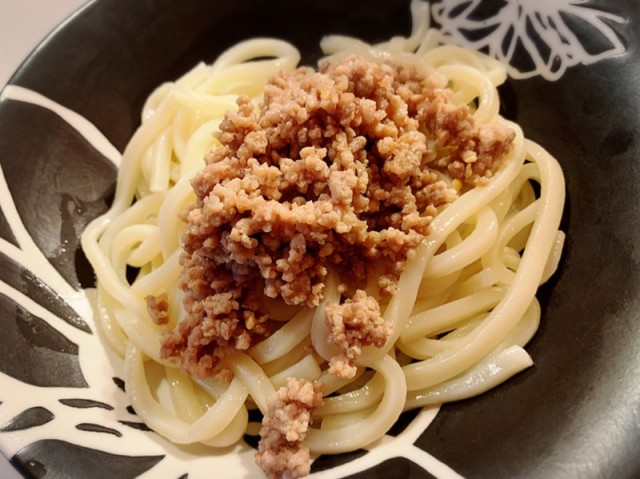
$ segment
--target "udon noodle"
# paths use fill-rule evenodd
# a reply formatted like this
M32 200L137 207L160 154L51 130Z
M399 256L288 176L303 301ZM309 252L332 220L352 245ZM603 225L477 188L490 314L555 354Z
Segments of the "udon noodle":
M358 371L350 381L328 374L325 365L333 353L328 344L322 303L316 310L304 308L267 339L224 361L234 375L230 383L183 375L174 363L160 357L160 327L151 321L144 298L167 291L171 328L184 316L179 288L181 236L186 228L178 214L195 201L190 179L204 166L203 156L219 144L212 136L228 110L236 109L236 96L244 93L260 104L267 79L275 72L295 70L301 56L294 46L280 40L258 39L242 42L222 54L212 65L199 64L177 81L163 84L150 95L142 111L142 123L125 149L112 208L86 228L81 243L97 274L97 324L107 344L125 360L126 391L138 415L154 430L177 444L200 442L216 448L231 445L256 428L248 423L248 408L267 412L267 398L291 376L318 379L324 384L324 404L313 412L314 424L305 440L312 453L333 454L361 448L385 434L404 410L468 398L483 393L533 364L524 347L537 330L541 313L535 291L556 271L565 235L558 230L564 203L564 179L559 165L543 148L524 138L521 128L499 116L498 86L507 79L503 65L482 54L447 45L437 31L429 28L427 4L413 2L414 31L409 38L395 37L383 44L373 46L352 38L331 35L320 42L329 62L354 54L378 62L390 59L427 68L438 83L454 90L453 102L470 105L476 123L508 124L517 133L514 146L500 170L483 186L462 189L459 199L439 211L432 224L432 230L400 276L396 294L389 300L380 299L385 320L393 325L393 332L383 348L366 347L356 363ZM173 404L160 404L151 393L145 373L146 360L164 365ZM324 293L326 301L339 301L338 278L328 276ZM272 312L277 319L288 318L289 308L284 305ZM127 268L139 268L132 284L127 279Z

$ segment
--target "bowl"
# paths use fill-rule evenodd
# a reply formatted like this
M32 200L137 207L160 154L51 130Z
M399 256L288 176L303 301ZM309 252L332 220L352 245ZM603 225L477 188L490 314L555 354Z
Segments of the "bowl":
M99 341L87 297L96 280L79 244L79 235L91 220L106 211L112 199L120 155L139 122L143 101L157 85L180 76L199 61L210 63L228 47L249 37L268 36L288 40L302 51L302 64L314 65L322 55L318 41L328 33L348 34L373 43L411 32L409 1L293 1L237 0L233 2L154 0L139 2L98 0L87 4L50 35L26 60L3 91L0 103L0 328L0 449L25 477L95 478L248 477L254 472L252 441L219 451L172 445L144 426L127 401L121 361ZM526 136L546 147L561 163L567 181L567 199L562 226L568 238L558 273L538 292L544 310L540 329L527 348L536 365L482 396L419 412L405 412L383 441L391 447L316 458L310 472L317 477L447 478L452 477L638 477L640 473L640 299L640 260L637 237L640 220L640 127L638 79L640 75L640 13L634 0L530 2L526 0L483 2L448 0L431 3L431 16L454 43L483 51L508 64L510 78L500 89L502 115L521 124Z

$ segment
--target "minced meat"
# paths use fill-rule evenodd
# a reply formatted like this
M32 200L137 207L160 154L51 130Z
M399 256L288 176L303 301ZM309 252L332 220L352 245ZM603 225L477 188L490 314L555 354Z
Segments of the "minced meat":
M352 55L335 64L324 63L317 74L306 68L271 76L264 90L264 101L258 111L247 96L238 97L238 112L228 112L215 135L222 145L205 156L206 167L192 180L198 203L187 213L180 286L185 292L184 307L188 315L175 330L163 334L162 357L180 360L185 371L202 376L213 375L220 358L236 350L245 350L275 329L260 307L260 295L282 299L286 304L316 307L323 299L324 281L330 267L338 269L353 286L363 285L375 262L382 269L377 282L382 295L392 295L405 264L428 232L437 207L455 200L457 191L438 179L435 168L447 172L454 178L476 186L492 175L513 143L514 131L498 124L477 126L466 105L452 105L450 90L434 87L419 70L396 64L377 64Z
M267 474L270 479L294 479L307 476L310 470L310 457L309 450L304 441L306 437L313 411L323 403L322 382L295 378L287 378L287 386L282 387L268 398L268 412L263 419L260 434L259 450L256 454L256 462Z
M338 345L342 350L342 354L332 357L329 363L329 373L343 378L352 379L356 373L355 361L361 353L363 346L373 345L380 348L385 344L387 337L392 333L392 326L384 320L380 312L380 305L376 299L368 295L362 290L357 290L353 297L340 304L333 302L327 302L325 306L326 323L330 333L327 341Z
M150 316L154 323L158 325L162 325L167 324L169 320L168 307L168 297L166 293L163 293L157 296L149 295L146 297L147 309Z

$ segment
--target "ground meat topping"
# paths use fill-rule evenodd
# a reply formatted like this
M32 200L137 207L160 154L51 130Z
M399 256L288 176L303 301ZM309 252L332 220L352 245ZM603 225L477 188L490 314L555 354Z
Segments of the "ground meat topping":
M380 305L376 299L368 295L362 290L357 290L352 299L348 299L342 304L331 302L326 303L325 308L326 323L330 332L328 342L339 345L343 353L332 358L329 363L329 373L344 378L352 379L356 373L355 361L361 353L363 346L374 345L381 348L392 331L392 326L380 315Z
M450 100L453 93L450 89L435 89L436 94L430 101L422 103L418 106L417 119L424 123L431 139L435 141L435 147L442 155L436 160L434 165L447 171L451 177L464 181L472 185L484 185L492 177L505 156L511 150L515 137L514 129L504 125L487 124L478 126L469 112L469 108L465 105L454 105Z
M186 215L187 228L180 262L183 270L179 285L185 293L184 305L187 315L175 331L167 331L163 336L162 357L180 360L186 372L203 376L212 375L221 357L243 349L271 334L274 327L260 308L260 295L279 298L288 304L315 307L323 300L324 281L329 267L337 268L353 286L362 285L377 263L380 273L378 283L382 295L392 295L405 263L428 233L436 208L457 199L457 191L438 179L437 168L469 184L479 184L496 170L513 143L514 132L509 128L493 125L477 126L466 105L452 105L450 90L437 88L418 70L395 64L376 64L352 55L335 64L324 63L317 74L305 68L271 76L264 90L264 102L258 112L248 96L238 97L238 112L228 112L215 135L222 145L205 156L206 166L192 181L198 204Z
M259 450L256 454L256 462L267 474L270 479L295 479L308 475L310 470L309 455L309 450L304 443L314 409L323 404L322 383L319 381L311 381L306 379L288 378L286 386L279 389L268 398L268 412L263 419L260 435Z
M159 325L163 325L169 323L168 304L168 297L166 293L163 293L157 296L149 295L146 297L147 309L151 318L155 324Z

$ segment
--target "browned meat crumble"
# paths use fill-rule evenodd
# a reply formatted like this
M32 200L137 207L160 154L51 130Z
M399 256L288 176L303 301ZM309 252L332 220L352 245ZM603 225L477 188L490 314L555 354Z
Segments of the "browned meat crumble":
M157 296L150 295L146 297L147 309L151 318L155 324L159 325L163 325L168 323L169 319L168 308L168 297L166 293L163 293Z
M354 377L357 370L354 363L361 353L363 346L374 345L378 347L384 346L387 338L392 333L392 326L381 316L379 303L376 299L368 295L362 290L357 290L352 299L347 300L342 304L327 302L325 308L326 322L330 332L328 341L340 346L343 353L332 358L329 363L329 373L344 378L350 379Z
M309 450L304 441L307 434L313 410L323 404L323 384L319 381L311 381L306 379L288 378L286 387L282 387L268 398L268 413L263 419L260 435L259 450L256 454L256 462L267 474L270 479L294 479L307 476L310 470L310 459Z
M376 64L352 55L335 65L324 64L317 74L305 68L272 76L265 87L264 103L257 112L248 96L238 97L239 112L228 112L215 135L222 145L205 156L206 166L192 181L198 204L187 214L180 286L185 292L186 317L175 330L164 332L161 357L179 360L186 373L211 376L221 358L237 350L245 350L271 333L274 327L260 308L260 295L282 298L287 304L317 306L322 300L327 267L336 267L353 286L362 285L375 262L383 268L378 283L382 294L392 295L405 263L428 232L436 207L456 200L456 192L438 179L434 168L447 171L452 177L474 185L491 176L513 144L514 131L499 125L476 125L466 105L452 105L451 90L436 88L418 70L395 64ZM359 335L359 324L352 335L345 324L345 337L375 342ZM345 351L355 351L358 345L346 343Z

